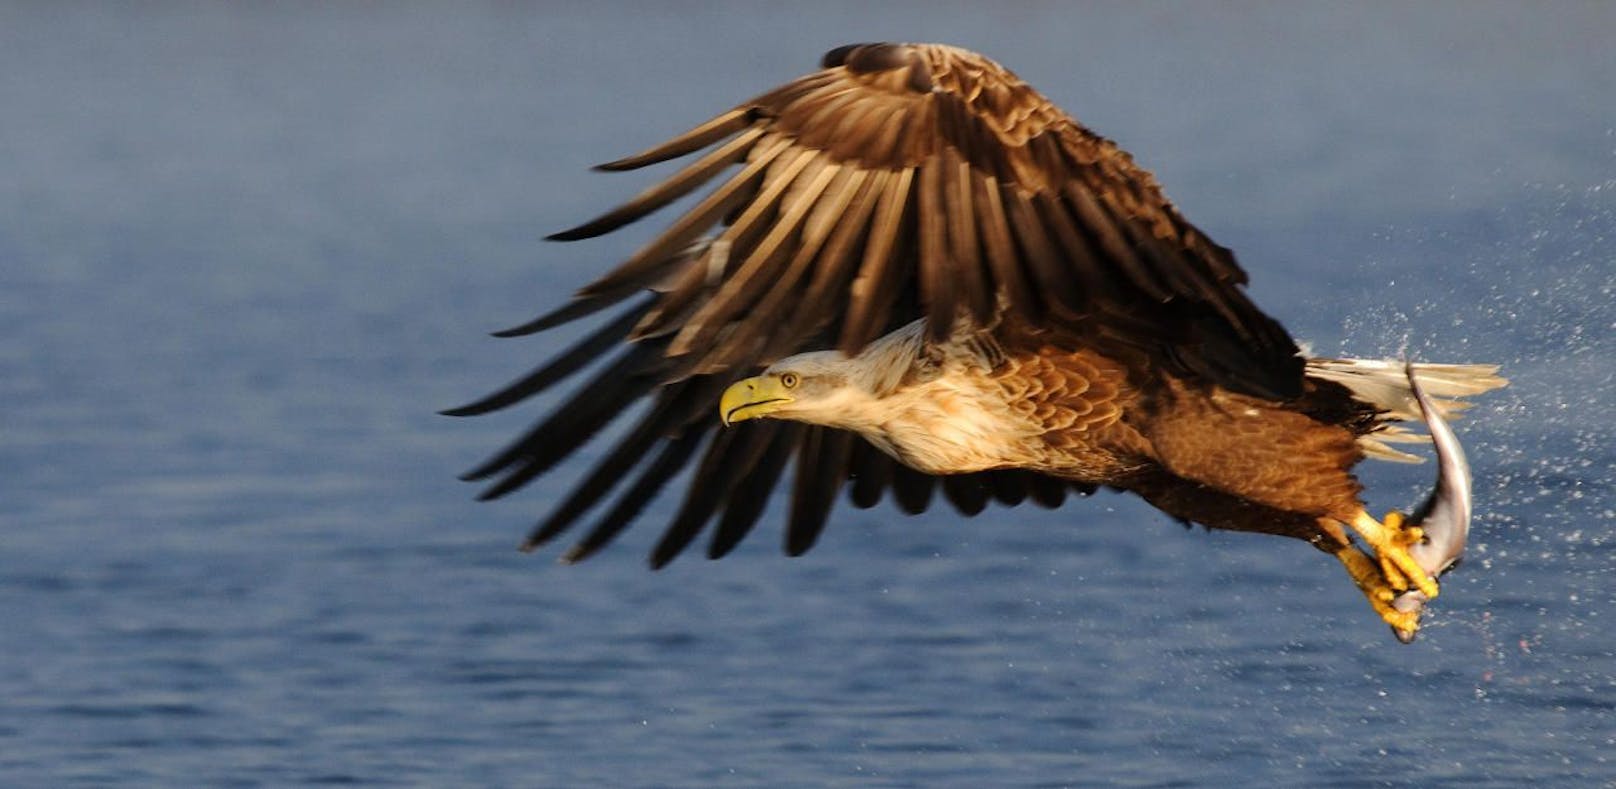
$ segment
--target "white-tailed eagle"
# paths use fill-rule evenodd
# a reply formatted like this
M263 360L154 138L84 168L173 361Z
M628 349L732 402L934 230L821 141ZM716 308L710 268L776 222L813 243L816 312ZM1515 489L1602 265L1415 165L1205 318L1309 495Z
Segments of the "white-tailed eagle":
M1503 385L1494 367L1308 359L1281 325L1252 304L1234 256L1184 219L1128 153L1090 131L998 64L971 52L939 45L866 44L827 53L822 69L759 96L643 153L599 167L617 172L698 153L694 161L612 211L552 238L569 242L607 234L715 181L717 185L659 235L555 311L500 335L524 335L614 309L593 332L534 372L451 414L478 414L509 406L600 364L549 417L465 476L493 480L486 499L512 492L570 456L613 420L648 403L574 490L532 531L523 548L543 545L599 511L564 559L581 560L614 539L670 479L692 467L684 499L650 557L660 567L710 527L707 556L722 557L748 533L791 468L785 550L798 555L814 545L841 490L860 508L889 496L905 513L924 511L938 489L965 516L1029 500L1050 507L1103 486L1133 492L1176 519L1210 527L1299 537L1339 559L1378 614L1406 640L1418 629L1420 604L1437 595L1436 566L1416 555L1424 534L1394 512L1381 522L1366 513L1352 468L1363 457L1409 459L1387 442L1425 439L1395 423L1420 418L1424 392L1451 400Z

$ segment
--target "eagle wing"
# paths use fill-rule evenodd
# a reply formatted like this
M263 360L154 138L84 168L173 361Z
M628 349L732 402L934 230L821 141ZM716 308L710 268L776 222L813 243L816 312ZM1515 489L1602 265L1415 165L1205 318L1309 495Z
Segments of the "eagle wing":
M616 315L549 363L480 401L444 413L470 415L499 409L546 390L611 352L616 354L551 415L464 477L495 480L482 497L502 496L546 472L642 399L651 404L569 496L530 534L529 550L561 534L615 494L615 500L565 558L579 560L614 539L669 480L693 465L685 499L652 555L653 566L669 561L717 518L708 555L724 555L749 531L793 456L796 473L785 546L793 555L811 548L845 482L855 506L874 506L888 490L906 512L923 511L938 485L962 513L975 514L991 499L1012 505L1028 497L1052 507L1078 485L1024 470L931 477L903 466L848 432L767 419L719 431L716 404L725 385L787 355L828 346L853 354L884 333L923 317L931 338L946 338L962 311L984 327L1007 317L1034 330L1076 331L1140 351L1163 369L1252 394L1283 399L1300 393L1303 366L1290 335L1253 305L1241 287L1247 279L1231 254L1183 219L1146 172L1112 142L1087 130L1007 70L978 54L939 45L864 44L831 50L819 70L748 101L650 150L599 167L625 171L705 150L694 162L602 216L550 238L569 241L600 236L645 216L719 178L718 185L656 237L557 310L500 335L525 335L616 307Z

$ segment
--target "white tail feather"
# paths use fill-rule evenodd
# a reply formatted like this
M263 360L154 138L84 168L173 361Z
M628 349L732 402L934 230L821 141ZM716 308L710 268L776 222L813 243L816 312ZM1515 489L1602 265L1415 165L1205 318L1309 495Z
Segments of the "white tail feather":
M1307 360L1307 374L1311 377L1334 382L1346 387L1355 398L1382 411L1388 423L1357 440L1367 457L1397 462L1423 463L1424 458L1394 449L1387 444L1430 443L1429 436L1390 422L1407 421L1423 424L1421 413L1405 373L1404 362L1397 360L1379 360L1314 358ZM1471 405L1460 398L1477 395L1507 385L1507 380L1497 374L1499 366L1482 364L1447 364L1415 363L1412 368L1419 384L1444 417L1452 419Z

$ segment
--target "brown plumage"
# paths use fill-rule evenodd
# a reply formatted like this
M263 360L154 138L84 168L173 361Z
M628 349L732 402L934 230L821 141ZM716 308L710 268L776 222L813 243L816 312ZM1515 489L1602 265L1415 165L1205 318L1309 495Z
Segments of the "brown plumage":
M1310 374L1291 336L1245 296L1246 275L1229 252L1185 220L1129 155L1076 122L1007 70L980 55L940 45L867 44L833 49L820 70L757 97L643 153L600 166L624 171L706 150L690 164L605 215L551 238L570 241L608 234L717 179L718 186L626 261L579 291L573 302L503 335L528 334L620 305L616 316L542 369L453 414L475 414L501 408L545 390L607 353L616 355L549 418L465 477L497 479L484 496L504 495L556 465L639 400L652 405L524 544L530 549L563 533L615 493L616 500L565 558L579 559L607 544L676 473L695 467L685 498L652 556L654 566L667 562L716 520L708 555L723 555L749 531L788 466L794 477L785 548L797 554L812 546L845 484L855 506L871 506L888 491L905 512L924 510L936 488L965 514L1030 498L1049 506L1102 485L1135 491L1174 517L1218 527L1288 534L1336 551L1348 543L1340 527L1362 510L1351 468L1393 412L1388 400L1357 396L1352 371L1329 380ZM720 402L736 380L764 371L779 385L797 362L837 411L808 412L807 386L793 394L797 410L734 412L777 417L721 430Z

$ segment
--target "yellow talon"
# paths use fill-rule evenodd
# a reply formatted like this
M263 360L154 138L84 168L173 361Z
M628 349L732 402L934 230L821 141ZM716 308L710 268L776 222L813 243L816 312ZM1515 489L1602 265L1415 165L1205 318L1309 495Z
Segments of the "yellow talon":
M1384 520L1385 527L1392 533L1395 550L1391 557L1399 570L1403 573L1402 590L1406 590L1410 585L1416 586L1429 599L1434 599L1439 591L1439 585L1418 563L1409 552L1409 548L1420 543L1424 536L1424 529L1406 524L1405 516L1395 510L1387 513ZM1386 563L1387 557L1382 556L1381 563Z
M1398 542L1406 547L1417 544L1424 539L1424 530L1418 526L1408 525L1405 516L1399 512L1394 510L1387 513L1383 522L1384 527L1397 534Z
M1406 591L1411 585L1409 579L1403 575L1396 565L1380 554L1378 561L1381 572L1389 587L1396 592Z
M1335 553L1336 558L1342 562L1349 574L1364 594L1377 614L1398 633L1400 640L1408 641L1419 628L1419 615L1417 611L1406 612L1395 609L1391 603L1398 593L1381 574L1376 562L1355 547L1348 545Z
M1423 529L1415 526L1407 526L1405 518L1400 512L1394 510L1387 513L1381 524L1392 534L1392 543L1400 554L1406 554L1408 548L1419 543L1424 537ZM1399 592L1407 590L1410 586L1416 584L1403 571L1394 554L1385 553L1381 548L1377 547L1377 556L1389 584ZM1421 586L1421 591L1426 591L1425 587ZM1427 597L1435 597L1428 593Z
M1395 511L1388 513L1383 523L1376 520L1361 510L1351 524L1375 552L1385 581L1396 593L1415 587L1429 599L1437 598L1439 586L1410 554L1407 548L1419 543L1423 536L1423 531L1416 527L1405 527L1403 515Z

